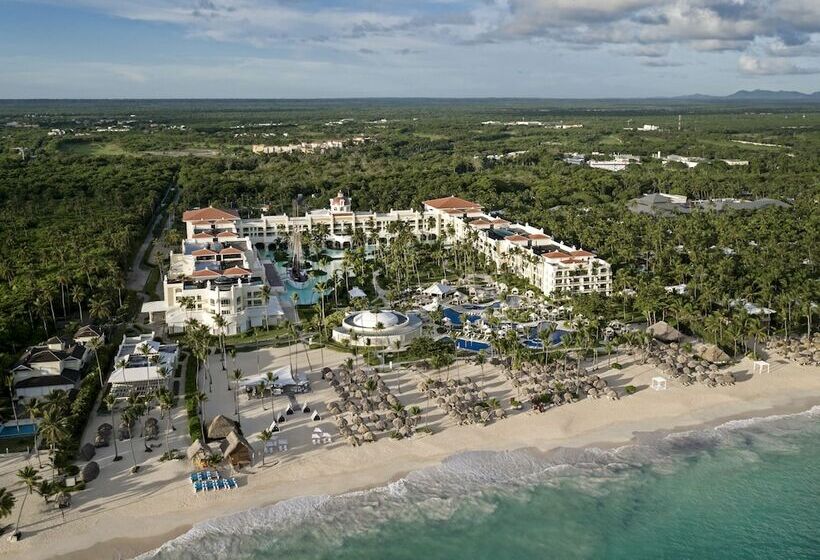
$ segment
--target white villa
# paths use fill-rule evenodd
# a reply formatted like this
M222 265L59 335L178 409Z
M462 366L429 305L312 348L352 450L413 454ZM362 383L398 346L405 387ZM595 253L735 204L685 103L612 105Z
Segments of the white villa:
M35 398L44 396L55 390L63 390L67 392L75 388L82 377L81 373L94 354L86 345L71 338L54 336L40 345L29 347L20 359L11 369L17 398Z
M133 337L124 336L119 348L115 361L114 369L108 380L112 385L111 392L118 398L127 397L132 390L143 394L159 388L168 387L173 377L178 362L179 354L178 346L174 344L165 344L153 339L156 333L152 332Z

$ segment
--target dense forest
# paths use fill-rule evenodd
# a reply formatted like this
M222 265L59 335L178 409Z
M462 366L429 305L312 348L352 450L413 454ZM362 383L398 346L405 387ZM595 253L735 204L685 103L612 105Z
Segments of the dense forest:
M817 276L820 179L820 114L816 107L662 103L587 103L516 101L373 100L369 101L287 102L0 102L0 196L4 242L0 251L0 331L4 351L51 331L62 316L91 311L91 295L103 292L94 306L99 317L114 312L128 259L166 188L175 183L183 189L178 209L213 204L237 209L244 215L261 212L290 212L296 199L302 210L323 207L339 189L351 195L355 209L417 208L424 199L454 194L475 200L507 217L543 227L559 239L594 250L614 264L618 288L638 291L635 308L651 311L671 303L662 286L688 283L687 303L707 315L740 297L810 320L820 295ZM665 219L631 214L626 209L627 200L649 192L667 192L694 197L769 197L789 202L790 208L745 212L702 212ZM313 154L258 155L251 152L251 144L279 145L364 136L365 143ZM637 154L645 161L617 174L562 162L563 153ZM652 158L656 153L747 160L750 165L733 167L717 160L691 169ZM659 126L657 131L634 130L645 123Z

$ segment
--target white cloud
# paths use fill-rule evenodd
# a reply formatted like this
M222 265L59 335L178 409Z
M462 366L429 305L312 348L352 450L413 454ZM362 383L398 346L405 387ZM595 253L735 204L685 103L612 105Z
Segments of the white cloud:
M791 75L814 74L820 73L820 68L812 68L802 67L782 58L760 58L745 54L738 59L738 68L742 74L756 76L781 75Z

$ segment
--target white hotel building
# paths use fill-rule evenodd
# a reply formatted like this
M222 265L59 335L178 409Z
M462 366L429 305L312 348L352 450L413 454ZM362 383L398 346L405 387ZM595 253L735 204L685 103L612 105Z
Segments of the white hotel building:
M392 210L384 213L351 211L351 200L340 193L331 199L329 208L310 211L303 216L263 215L257 218L242 219L232 212L212 208L196 209L184 213L187 231L181 254L172 254L169 276L163 281L165 301L146 303L142 311L164 312L169 331L182 330L186 319L194 318L213 327L213 313L223 315L229 322L226 333L231 334L264 325L265 315L271 323L284 318L278 295L284 294L285 288L273 265L261 263L255 249L270 247L288 237L292 231L310 232L320 227L325 228L327 248L343 249L351 246L354 231L366 233L366 239L390 243L392 223L401 222L422 241L432 241L444 235L446 239L467 240L497 268L523 277L546 294L561 292L599 292L609 295L613 286L610 265L590 252L558 242L541 229L525 224L517 224L486 214L480 205L457 197L448 197L425 201L422 210ZM270 285L272 295L266 307L262 301L261 290L264 284ZM195 299L195 308L190 310L191 300L179 300L187 296Z
M184 212L182 220L186 223L187 237L182 243L180 253L171 252L168 274L163 278L163 300L144 303L142 311L148 313L151 322L163 315L168 333L183 332L186 321L193 319L210 326L214 334L220 333L214 316L222 316L226 323L222 330L222 334L235 334L283 320L284 314L279 297L285 290L273 265L261 262L249 238L240 236L238 229L242 220L233 212L212 208L205 208ZM263 291L265 286L269 286L267 302Z

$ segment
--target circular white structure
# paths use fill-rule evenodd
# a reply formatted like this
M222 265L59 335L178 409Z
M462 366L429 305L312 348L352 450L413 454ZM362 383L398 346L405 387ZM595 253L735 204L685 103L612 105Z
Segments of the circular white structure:
M422 324L418 316L391 310L370 311L366 310L351 313L345 317L341 325L333 329L332 337L335 341L361 347L382 347L392 349L402 348L414 339L421 335Z

